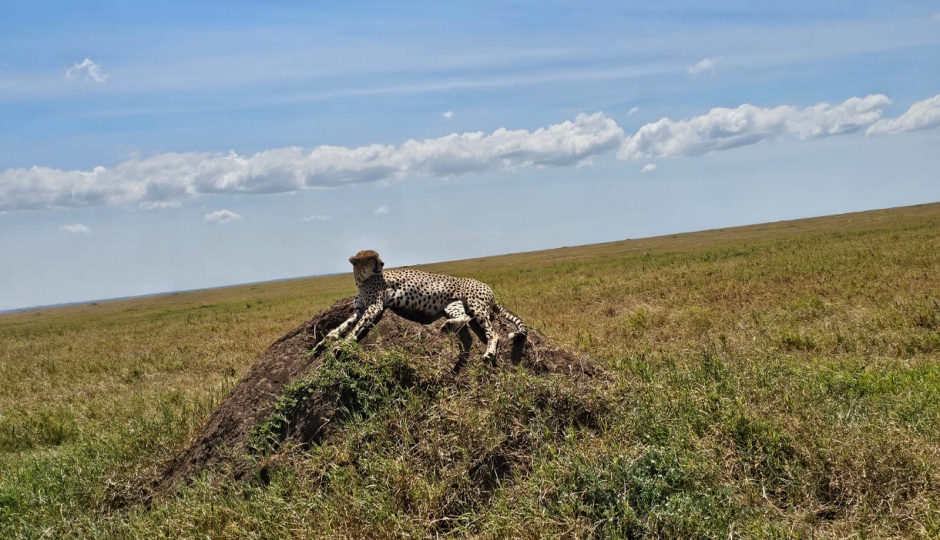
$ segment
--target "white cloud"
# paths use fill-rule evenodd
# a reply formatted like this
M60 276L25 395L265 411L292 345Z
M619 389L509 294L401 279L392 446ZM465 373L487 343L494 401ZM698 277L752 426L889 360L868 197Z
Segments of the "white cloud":
M303 222L316 221L325 221L331 219L329 215L312 215L301 218Z
M851 98L838 105L823 103L803 108L785 105L767 109L747 104L734 108L716 108L702 115L679 120L665 118L642 126L631 135L602 113L580 114L575 119L532 131L499 129L491 133L473 132L422 140L409 140L398 146L377 144L361 147L321 146L310 149L292 147L267 150L251 155L197 152L160 154L145 158L135 157L112 168L96 167L88 171L37 167L0 170L0 211L135 204L142 209L175 208L188 198L217 194L274 194L358 184L392 182L411 176L443 178L509 169L588 165L594 157L616 153L619 159L646 160L677 156L694 156L782 138L813 139L869 129L868 134L888 134L940 125L940 95L917 103L899 118L882 119L883 110L891 101L881 94Z
M454 112L451 110L445 112L441 115L446 119L450 119L454 116Z
M721 59L721 57L717 57L715 58L705 58L700 61L694 65L688 68L688 73L693 74L697 74L705 71L714 69L716 65Z
M915 130L926 129L940 126L940 94L930 98L914 103L906 112L899 117L881 120L870 126L866 131L866 135L886 135Z
M639 110L640 110L638 106L635 106L630 108L627 114L629 115L627 116L631 116L639 112Z
M203 219L205 224L222 225L241 219L241 216L228 210L220 210L204 215Z
M83 236L91 234L91 229L85 225L78 223L80 224L68 225L63 225L59 227L59 231L62 233L73 236Z
M65 79L73 79L80 77L86 81L101 84L105 83L108 77L97 64L88 58L86 58L81 62L75 64L66 70L65 75Z
M640 171L642 173L647 173L655 171L657 169L658 165L654 163L649 163L645 165L644 165Z
M390 210L388 206L384 205L379 207L374 211L374 215L379 215L388 214Z
M745 104L734 109L716 108L703 115L677 121L666 118L642 126L634 135L626 137L618 154L618 158L635 160L679 156L692 156L754 144L763 140L792 136L801 139L809 139L854 132L873 124L881 118L883 108L891 103L887 97L879 94L861 98L853 97L838 105L823 103L804 108L783 105L773 108L763 108Z
M267 150L251 155L212 153L167 153L145 158L133 158L112 168L96 167L89 171L56 169L45 167L10 169L0 172L0 211L63 207L83 207L96 205L178 201L191 197L214 194L271 194L345 185L399 180L411 174L442 178L502 169L569 166L584 162L596 155L609 153L619 147L623 139L623 130L612 120L600 113L578 115L575 119L532 131L499 129L487 135L481 132L448 135L437 139L409 140L399 146L375 144L357 148L321 146L308 150L296 147Z
M180 208L183 204L179 201L145 201L140 203L139 208L143 210L149 210L172 209Z

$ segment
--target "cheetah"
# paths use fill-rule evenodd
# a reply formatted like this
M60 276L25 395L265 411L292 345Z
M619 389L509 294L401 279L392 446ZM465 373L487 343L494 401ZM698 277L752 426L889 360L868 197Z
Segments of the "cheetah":
M450 330L457 331L474 319L484 331L486 340L486 350L483 356L483 361L493 361L497 352L498 336L490 322L494 314L498 314L512 323L518 331L508 334L510 340L525 339L527 331L522 321L497 303L491 287L476 280L429 273L412 269L397 269L383 271L384 263L376 251L367 250L359 252L348 260L353 266L355 280L359 291L356 297L354 314L326 336L317 346L317 350L321 350L327 340L338 340L348 333L347 341L356 341L386 308L393 308L408 313L434 317L444 314L448 317L439 330L443 332Z

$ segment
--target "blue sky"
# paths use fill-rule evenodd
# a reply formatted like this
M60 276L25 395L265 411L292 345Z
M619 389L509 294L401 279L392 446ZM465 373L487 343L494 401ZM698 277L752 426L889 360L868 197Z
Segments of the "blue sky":
M348 2L301 7L294 3L188 2L22 2L0 6L0 309L346 271L350 253L376 248L391 266L630 238L940 200L940 5L935 2L795 2L755 8L747 2L625 4L558 2L388 3Z

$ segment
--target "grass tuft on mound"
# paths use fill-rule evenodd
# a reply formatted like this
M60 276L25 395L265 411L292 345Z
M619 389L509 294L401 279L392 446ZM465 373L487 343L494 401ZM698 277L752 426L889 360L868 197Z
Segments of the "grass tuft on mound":
M404 393L415 381L415 372L403 355L391 352L382 354L374 364L366 358L356 344L352 344L334 354L330 352L314 375L297 379L285 386L272 411L260 424L250 431L248 438L249 447L256 453L268 454L276 450L282 441L290 435L292 425L310 410L305 406L309 400L319 398L333 401L338 410L331 420L335 425L355 416L369 416L404 398Z

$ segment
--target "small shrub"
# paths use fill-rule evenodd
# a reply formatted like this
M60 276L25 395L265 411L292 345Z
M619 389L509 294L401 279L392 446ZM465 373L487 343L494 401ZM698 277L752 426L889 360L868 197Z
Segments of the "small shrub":
M634 538L653 536L678 537L726 537L728 524L735 514L728 491L712 487L713 475L690 453L666 447L652 447L635 459L617 456L607 460L588 461L580 457L575 458L574 463L566 466L568 472L547 498L548 510L554 515L568 516L573 515L595 525L594 536Z
M251 432L248 439L250 447L260 453L267 453L274 449L287 434L298 415L305 414L304 404L309 400L319 396L335 400L339 410L334 421L341 422L357 414L369 416L389 406L391 402L402 397L406 389L415 382L415 374L403 356L393 353L384 354L374 364L354 346L327 356L313 375L296 380L285 386L270 415Z

